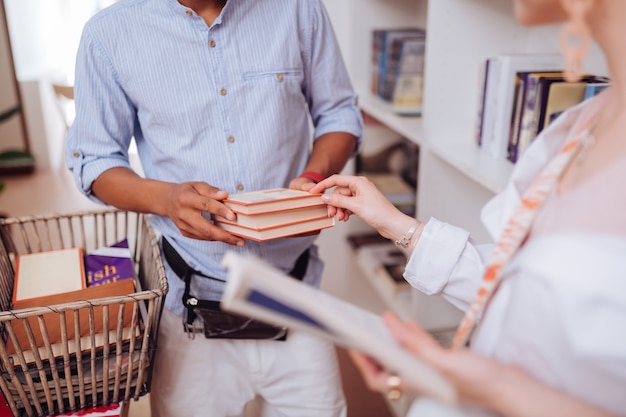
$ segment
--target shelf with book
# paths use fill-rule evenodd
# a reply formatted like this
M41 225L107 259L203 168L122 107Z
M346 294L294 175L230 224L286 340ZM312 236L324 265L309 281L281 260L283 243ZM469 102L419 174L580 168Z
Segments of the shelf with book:
M394 112L391 104L375 96L368 92L362 92L359 96L359 106L363 111L385 125L392 130L418 145L422 144L424 140L423 133L423 127L422 118L418 116L400 116Z

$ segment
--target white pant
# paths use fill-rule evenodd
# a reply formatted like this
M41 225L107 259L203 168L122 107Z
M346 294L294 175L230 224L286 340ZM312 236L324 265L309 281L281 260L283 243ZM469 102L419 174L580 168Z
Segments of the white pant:
M303 332L290 331L286 341L215 339L207 339L199 332L192 341L183 330L182 319L165 309L161 321L150 398L153 417L248 417L254 415L246 404L258 397L262 399L260 416L268 417L346 417L346 408L335 350L332 344Z

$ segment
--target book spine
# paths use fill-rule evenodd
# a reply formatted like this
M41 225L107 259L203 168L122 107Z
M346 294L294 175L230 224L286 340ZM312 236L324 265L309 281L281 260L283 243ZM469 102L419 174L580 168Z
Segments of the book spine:
M536 108L538 88L539 81L539 77L530 74L527 81L528 85L526 92L526 96L524 108L523 119L521 123L520 135L518 141L516 158L519 158L523 152L528 146L534 138L536 130Z
M494 104L495 97L497 93L497 88L499 80L499 61L497 57L488 58L489 71L486 90L485 105L483 112L483 123L481 131L481 137L480 141L483 148L488 154L493 155L494 126L496 110Z
M479 97L476 116L475 142L480 146L482 145L482 133L484 122L484 113L486 96L487 82L489 75L489 60L485 60L482 65L480 73L479 82Z
M511 113L507 151L507 160L514 163L516 162L517 145L518 131L519 119L521 112L521 107L523 104L523 82L520 76L516 74L515 81L515 88L513 108Z

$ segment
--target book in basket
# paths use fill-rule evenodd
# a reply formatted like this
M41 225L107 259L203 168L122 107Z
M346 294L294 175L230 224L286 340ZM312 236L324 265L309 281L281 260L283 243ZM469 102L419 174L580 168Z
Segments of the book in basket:
M251 254L243 255L228 251L222 261L223 266L228 269L228 278L220 306L225 310L253 317L270 323L304 331L320 336L346 348L354 348L367 354L427 396L449 403L456 402L456 392L451 383L435 370L408 352L397 343L387 328L380 316L301 282L293 279Z

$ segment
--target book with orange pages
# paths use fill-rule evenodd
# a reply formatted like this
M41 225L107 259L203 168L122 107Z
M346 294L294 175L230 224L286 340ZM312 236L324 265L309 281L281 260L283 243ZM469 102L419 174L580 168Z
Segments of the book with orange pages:
M228 199L224 200L224 204L236 213L247 214L256 214L314 206L315 205L325 205L321 199L321 194L314 194L304 191L282 188L269 189L247 192L243 193L231 194Z

